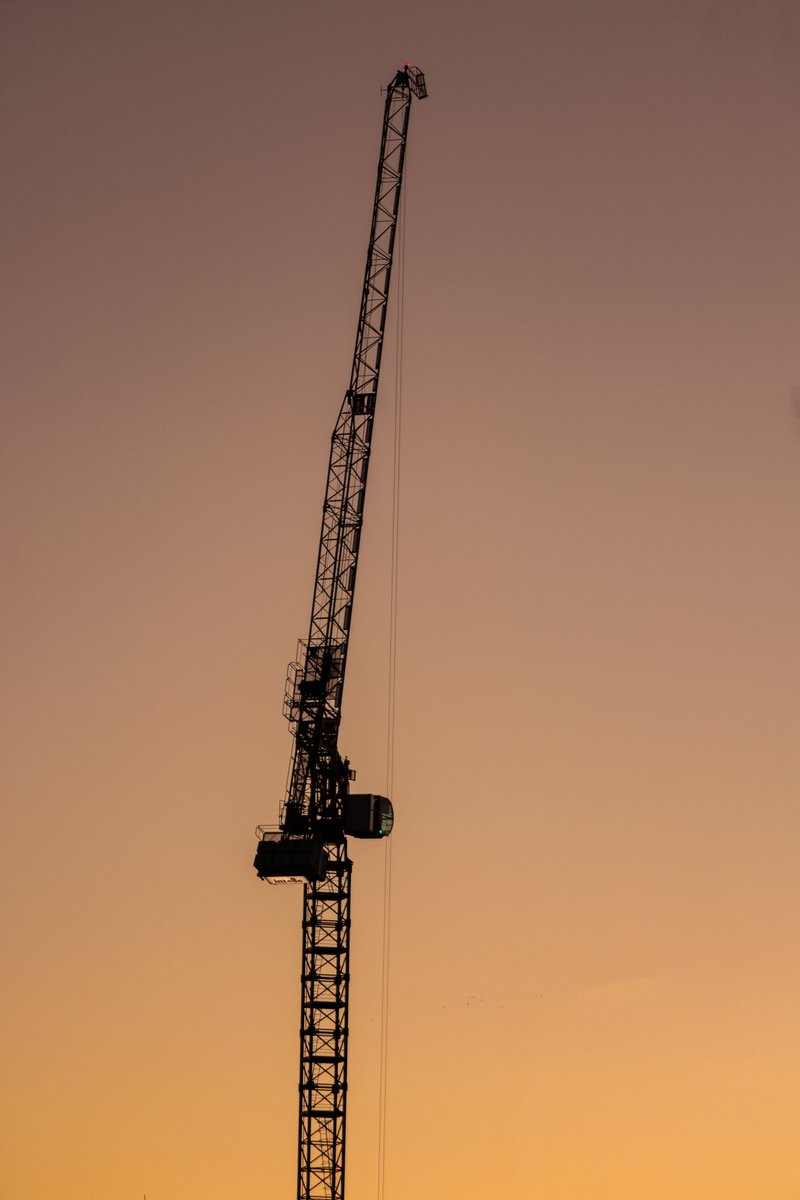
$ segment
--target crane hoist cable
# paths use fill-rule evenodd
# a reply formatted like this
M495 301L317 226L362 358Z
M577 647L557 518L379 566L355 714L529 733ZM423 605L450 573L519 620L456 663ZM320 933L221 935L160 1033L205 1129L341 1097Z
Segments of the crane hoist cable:
M403 360L404 344L405 270L407 186L401 197L398 230L395 350L395 369L390 576L390 609L388 647L388 687L386 784L388 793L396 796L394 774L396 719L398 613L399 580L402 443ZM384 850L383 921L382 942L381 1005L378 1140L378 1200L383 1200L385 1193L390 999L392 876L392 841L387 840Z

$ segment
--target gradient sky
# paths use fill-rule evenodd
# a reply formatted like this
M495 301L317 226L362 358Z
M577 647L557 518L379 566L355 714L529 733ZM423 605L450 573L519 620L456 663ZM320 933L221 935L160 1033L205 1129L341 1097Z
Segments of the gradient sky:
M386 1200L796 1200L800 1193L800 922L797 893L800 672L800 420L791 398L800 381L800 4L795 0L588 0L498 3L1 0L3 196L2 729L3 747L1 1200L261 1200L294 1195L301 890L259 886L251 866L256 823L276 819L291 743L280 711L285 668L307 626L328 439L349 374L386 83L407 59L426 70L431 98L413 109L407 187L401 547ZM342 739L364 791L385 788L393 346L391 342L379 411ZM376 1196L382 848L355 845L348 1200Z

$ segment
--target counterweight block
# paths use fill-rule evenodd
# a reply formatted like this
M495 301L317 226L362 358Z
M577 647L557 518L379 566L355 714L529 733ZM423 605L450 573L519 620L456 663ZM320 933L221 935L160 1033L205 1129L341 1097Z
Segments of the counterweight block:
M329 857L324 845L316 839L300 838L285 838L278 833L264 835L259 842L253 864L260 879L265 879L272 883L311 882L322 882L326 876Z

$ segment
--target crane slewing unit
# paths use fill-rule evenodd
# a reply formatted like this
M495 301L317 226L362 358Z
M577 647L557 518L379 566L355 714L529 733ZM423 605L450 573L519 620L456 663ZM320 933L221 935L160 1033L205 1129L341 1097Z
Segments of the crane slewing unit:
M351 882L352 868L346 837L381 838L391 833L394 812L388 797L350 792L354 773L339 751L338 739L368 471L412 97L423 99L427 94L423 73L407 63L387 86L374 205L351 376L332 435L309 631L288 671L284 710L294 737L287 790L277 827L260 826L254 866L260 878L273 883L304 882L297 1200L344 1200Z

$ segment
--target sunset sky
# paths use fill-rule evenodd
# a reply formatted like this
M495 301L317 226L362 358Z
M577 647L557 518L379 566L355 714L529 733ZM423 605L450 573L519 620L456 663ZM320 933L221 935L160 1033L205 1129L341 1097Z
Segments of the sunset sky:
M286 665L307 628L329 436L350 372L386 84L406 60L425 70L430 97L412 108L406 183L401 515L386 1200L797 1200L800 1195L800 816L800 0L405 0L69 0L0 0L2 123L2 713L0 1200L287 1200L295 1194L301 889L260 885L252 868L255 824L277 819L291 745L281 708ZM392 437L397 348L391 307L341 739L365 792L386 786ZM384 848L355 844L347 1200L376 1197Z

